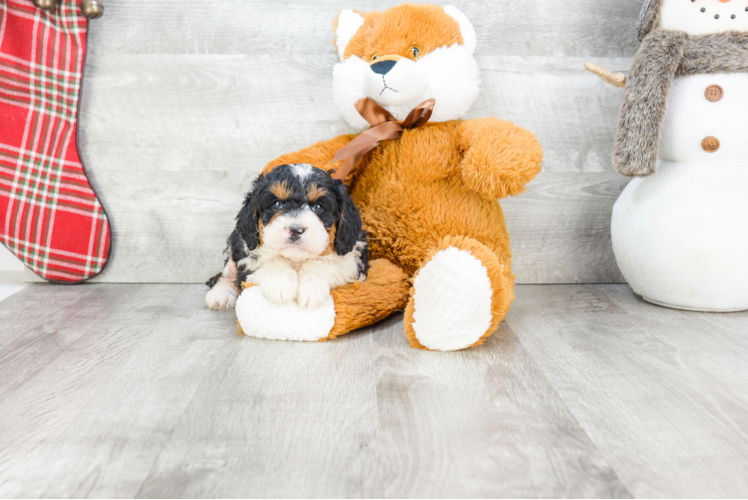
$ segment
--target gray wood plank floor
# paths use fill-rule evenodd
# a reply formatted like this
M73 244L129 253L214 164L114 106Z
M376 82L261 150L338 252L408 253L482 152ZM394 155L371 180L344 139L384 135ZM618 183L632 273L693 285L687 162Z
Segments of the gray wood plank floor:
M403 335L400 315L333 342L308 344L265 341L236 335L232 311L210 312L203 307L203 287L194 285L94 285L67 287L35 284L0 303L0 497L735 497L748 496L748 313L717 315L672 311L643 303L624 285L518 286L516 302L506 321L484 347L456 353L431 353L410 349Z

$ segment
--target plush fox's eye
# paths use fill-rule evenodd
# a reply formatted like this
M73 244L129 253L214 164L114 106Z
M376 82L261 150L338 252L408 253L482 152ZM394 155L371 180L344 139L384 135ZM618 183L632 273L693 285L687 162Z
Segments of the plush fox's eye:
M280 201L276 201L272 206L273 209L278 210L282 208L284 204L284 203Z
M413 55L413 57L417 57L418 56L420 52L420 48L416 46L412 46L410 49Z
M371 60L374 61L380 57L378 53L376 53L372 55Z

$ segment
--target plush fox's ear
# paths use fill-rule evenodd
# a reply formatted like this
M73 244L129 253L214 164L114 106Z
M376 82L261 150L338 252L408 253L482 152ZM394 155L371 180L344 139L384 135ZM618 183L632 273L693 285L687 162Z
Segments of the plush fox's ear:
M341 61L344 59L345 49L350 41L364 22L364 18L362 16L350 9L345 9L340 11L335 28L335 41Z
M466 16L454 6L444 6L445 13L447 14L458 22L463 40L465 46L471 54L474 54L477 42L476 34L473 26Z

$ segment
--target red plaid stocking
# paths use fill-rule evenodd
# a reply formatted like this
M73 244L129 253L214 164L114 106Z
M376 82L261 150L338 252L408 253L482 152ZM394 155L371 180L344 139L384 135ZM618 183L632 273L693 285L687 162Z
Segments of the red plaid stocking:
M62 0L53 12L41 11L29 0L0 0L0 240L38 275L51 281L70 283L79 282L97 275L105 266L110 250L110 233L108 219L88 180L77 150L77 114L86 47L87 21L73 0Z

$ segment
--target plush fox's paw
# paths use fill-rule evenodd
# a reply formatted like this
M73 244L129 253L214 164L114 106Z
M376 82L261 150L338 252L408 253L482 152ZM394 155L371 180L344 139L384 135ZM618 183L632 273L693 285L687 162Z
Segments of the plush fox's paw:
M319 306L315 308L302 308L294 301L281 304L268 300L259 285L244 289L236 303L236 315L242 330L247 335L259 338L278 340L303 341L317 341L325 339L329 336L335 322L336 313L332 296L328 292L326 300Z
M234 284L219 282L207 293L205 299L207 307L212 310L234 309L239 293L238 289Z
M495 329L508 310L513 297L511 286L495 253L474 239L458 238L447 239L418 272L414 279L411 295L405 314L405 330L412 347L441 351L451 351L463 349L482 343Z

